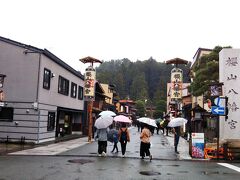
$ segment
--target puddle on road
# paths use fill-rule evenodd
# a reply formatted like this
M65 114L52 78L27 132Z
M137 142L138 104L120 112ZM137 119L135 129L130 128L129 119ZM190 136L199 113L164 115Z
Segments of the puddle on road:
M139 174L149 176L161 175L161 173L152 171L140 171Z
M71 159L73 160L68 160L68 162L73 163L85 164L88 163L92 163L95 161L88 159Z
M220 172L216 171L201 171L201 173L205 175L209 175L220 174Z
M178 173L190 173L187 171L178 171Z
M217 171L211 171L213 172L209 171L202 171L201 173L205 175L219 174L221 174Z

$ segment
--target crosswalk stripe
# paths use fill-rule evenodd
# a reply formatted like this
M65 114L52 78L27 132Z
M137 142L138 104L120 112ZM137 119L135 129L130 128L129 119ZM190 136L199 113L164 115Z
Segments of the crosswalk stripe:
M218 163L219 165L224 166L228 168L232 169L238 172L240 172L240 168L236 166L226 163Z

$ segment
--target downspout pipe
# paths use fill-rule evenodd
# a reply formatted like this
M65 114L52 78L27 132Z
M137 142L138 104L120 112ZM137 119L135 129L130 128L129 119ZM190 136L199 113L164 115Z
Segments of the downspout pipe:
M38 75L37 84L36 97L36 101L34 101L38 104L36 105L39 106L39 90L40 76L41 61L41 53L39 53L38 66ZM38 108L37 107L38 113L38 122L37 137L37 143L39 143L39 139L40 127L40 112Z

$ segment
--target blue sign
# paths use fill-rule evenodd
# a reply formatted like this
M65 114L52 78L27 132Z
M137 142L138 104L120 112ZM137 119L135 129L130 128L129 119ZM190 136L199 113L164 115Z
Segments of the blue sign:
M211 109L212 114L219 115L225 115L225 108L223 107L216 106L212 106Z
M226 100L225 97L218 97L214 99L214 104L217 106L221 107L225 107Z

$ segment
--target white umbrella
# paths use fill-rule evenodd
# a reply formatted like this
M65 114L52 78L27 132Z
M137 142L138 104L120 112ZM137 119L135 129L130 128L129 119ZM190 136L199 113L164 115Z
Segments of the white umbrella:
M188 122L188 120L184 118L180 117L175 118L171 119L169 123L168 122L168 127L175 127L182 126Z
M157 127L155 120L151 119L152 118L143 117L136 120L138 120L138 121L149 125L155 127Z
M103 111L98 115L103 116L116 116L116 115L113 111L105 110L107 111Z
M106 128L112 124L113 122L113 117L109 116L103 116L105 117L100 116L100 117L96 119L94 126L98 129L102 129Z
M119 115L115 116L113 120L117 122L130 123L132 122L129 118L123 115Z

